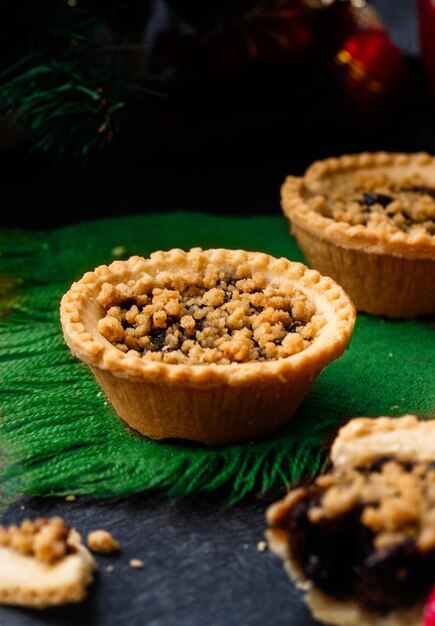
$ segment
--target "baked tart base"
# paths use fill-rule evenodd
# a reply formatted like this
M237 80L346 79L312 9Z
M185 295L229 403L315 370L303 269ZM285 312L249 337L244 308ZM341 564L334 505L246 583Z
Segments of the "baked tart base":
M290 491L284 499L272 505L267 512L268 529L266 533L271 550L283 559L286 570L297 586L304 590L306 603L315 618L322 622L339 626L369 625L374 626L414 626L420 625L425 601L434 584L435 544L434 488L435 484L435 420L420 421L414 416L408 415L401 418L356 418L341 429L331 449L332 468L306 485Z
M281 190L283 212L291 223L291 231L311 265L323 274L331 276L345 289L359 311L391 317L416 317L435 313L435 202L435 160L427 154L412 154L365 153L328 159L314 163L301 178L288 177Z
M222 249L208 250L194 249L188 252L175 249L165 252L156 252L148 259L133 257L126 261L118 261L89 272L66 293L61 302L61 318L65 339L73 353L90 367L118 415L137 431L151 438L182 438L213 444L255 440L273 433L286 423L310 389L322 368L343 352L351 336L355 318L354 307L345 293L334 281L302 265L261 253ZM170 344L191 321L182 314L177 316L171 302L165 327L162 311L154 311L160 297L167 308L167 290L181 280L181 292L189 280L195 286L211 274L211 268L218 268L222 275L246 274L236 291L248 302L257 289L248 281L263 279L265 295L279 298L268 303L277 306L284 294L294 294L293 318L287 333L283 325L255 322L253 330L241 325L244 318L230 318L236 327L230 336L215 347L194 346L195 354L204 360L199 363L182 362L185 337L181 336L180 345L171 351ZM142 312L114 312L122 321L101 322L107 313L101 294L111 293L112 287L127 295L128 306L134 306L129 288L136 289L137 281L145 282L157 290L141 294ZM142 353L122 344L118 348L102 334L108 324L115 340L134 341L149 347ZM154 325L145 339L127 320L143 323L149 307ZM284 338L266 342L262 348L255 339L263 327L272 333L280 331ZM298 351L286 357L279 357L280 350L292 345L297 332L302 335L294 340ZM259 315L280 316L283 312L266 305L259 308ZM162 327L167 341L160 350ZM210 320L219 314L210 306ZM201 316L202 304L194 314ZM242 350L251 345L251 352ZM242 361L246 351L248 361Z
M210 445L239 442L260 439L280 429L299 406L314 384L318 373L303 372L299 375L295 374L285 382L240 386L219 385L207 388L173 385L167 382L153 383L131 381L117 377L109 371L91 367L94 374L117 413L130 427L152 439L179 438L202 442Z

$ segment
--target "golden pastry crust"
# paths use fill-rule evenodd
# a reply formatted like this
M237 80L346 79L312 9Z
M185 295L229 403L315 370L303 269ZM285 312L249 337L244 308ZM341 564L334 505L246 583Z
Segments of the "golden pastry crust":
M65 339L73 354L89 365L117 412L131 427L152 438L178 437L214 444L258 439L278 430L292 415L312 386L322 368L343 352L351 336L355 319L355 310L348 296L332 279L323 277L317 272L283 258L277 259L263 253L221 249L203 250L196 248L188 252L178 249L153 253L149 259L133 257L126 261L116 261L109 266L101 266L83 276L64 296L61 303L61 318ZM98 327L106 312L98 301L104 284L103 303L112 286L134 286L139 281L152 282L154 288L164 287L169 278L172 285L177 274L181 277L189 273L204 277L210 266L221 267L223 272L234 272L237 267L246 266L253 275L260 273L266 284L285 293L295 289L309 304L311 318L305 327L313 326L310 340L302 351L283 358L237 362L209 362L205 359L202 363L163 362L161 354L157 360L145 359L136 351L123 352L101 334Z
M409 154L379 152L348 155L316 162L309 167L304 176L300 178L289 176L283 185L281 192L283 210L294 226L298 227L321 239L329 241L336 245L375 254L386 254L411 259L435 259L435 237L423 228L404 232L392 222L385 220L368 227L363 224L352 224L344 220L335 220L322 214L320 208L316 208L315 197L318 205L333 192L334 186L343 184L343 178L348 180L357 187L357 175L376 176L383 174L391 181L400 185L428 187L435 187L435 159L426 153Z

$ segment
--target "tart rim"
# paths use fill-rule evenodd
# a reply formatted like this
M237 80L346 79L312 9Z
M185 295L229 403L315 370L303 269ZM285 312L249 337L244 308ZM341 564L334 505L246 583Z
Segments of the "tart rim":
M156 382L166 381L190 386L227 384L232 385L242 385L280 380L284 382L304 374L315 374L343 352L350 338L355 320L355 310L348 296L336 282L301 264L284 258L275 258L265 253L217 248L205 250L194 248L186 252L176 247L170 250L153 252L147 259L135 255L124 261L114 261L109 266L101 265L75 282L62 298L60 307L61 321L65 339L73 354L89 365L110 371L117 376L139 381ZM105 281L115 283L130 280L140 272L164 271L167 265L172 271L190 264L205 264L209 259L215 263L236 262L250 262L255 264L255 269L278 275L286 271L295 284L312 299L318 311L325 314L326 322L310 346L298 353L285 358L260 362L194 365L184 364L172 364L143 360L140 356L125 354L104 338L92 324L83 318L83 311L87 301L96 299L97 291ZM193 267L198 271L202 267ZM323 308L318 306L323 301Z
M288 176L281 188L281 201L283 212L293 225L308 232L313 236L342 247L362 250L369 253L389 255L408 258L430 259L435 261L435 238L425 233L411 234L399 230L394 234L383 231L374 231L361 224L355 225L336 221L329 217L324 216L310 208L304 198L303 189L329 176L365 168L382 169L397 168L434 166L435 177L435 158L425 152L415 153L390 153L381 151L371 153L365 152L358 154L345 154L337 158L333 157L313 162L301 177Z

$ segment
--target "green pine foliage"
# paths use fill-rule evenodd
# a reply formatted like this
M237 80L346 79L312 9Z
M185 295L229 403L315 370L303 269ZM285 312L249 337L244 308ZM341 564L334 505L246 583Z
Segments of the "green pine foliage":
M150 107L155 96L141 59L143 55L142 33L151 7L150 1L116 2L109 0L105 2L72 0L11 0L0 3L0 38L2 45L0 80L0 115L9 120L27 138L32 149L50 152L60 157L66 153L85 159L110 146L116 139L121 129L128 125L130 106Z

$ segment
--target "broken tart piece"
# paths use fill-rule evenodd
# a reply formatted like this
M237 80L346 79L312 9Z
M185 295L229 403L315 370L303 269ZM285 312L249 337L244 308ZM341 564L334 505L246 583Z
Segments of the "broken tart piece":
M215 444L258 439L272 433L285 424L305 397L323 367L343 352L351 336L355 319L354 307L346 294L333 280L285 258L277 259L263 253L220 249L204 250L196 248L186 252L180 249L155 252L148 259L136 257L99 267L74 284L61 301L61 318L65 339L74 354L88 364L120 417L142 434L155 439L175 437Z
M39 518L34 521L24 520L20 526L0 527L0 604L17 605L41 609L53 606L80 602L86 597L86 588L92 581L92 573L96 566L95 561L83 544L77 532L69 528L62 518L55 517L50 519Z
M306 593L305 599L314 617L324 623L342 626L418 626L421 622L424 603L435 582L435 421L419 421L414 415L400 418L354 419L341 429L331 451L332 468L305 486L294 489L282 500L268 508L267 519L270 526L266 532L271 549L282 558L291 577Z
M350 155L318 161L310 166L302 177L289 176L281 188L282 208L291 225L291 230L309 262L319 271L334 278L347 291L358 310L391 317L414 317L435 313L435 158L425 153L409 154L379 152Z

